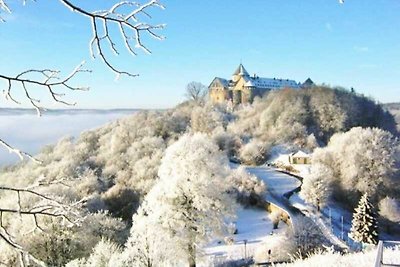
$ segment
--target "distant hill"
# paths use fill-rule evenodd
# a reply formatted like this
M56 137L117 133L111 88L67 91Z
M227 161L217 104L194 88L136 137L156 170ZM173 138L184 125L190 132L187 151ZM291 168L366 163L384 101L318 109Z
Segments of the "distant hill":
M393 114L396 120L399 131L400 129L400 103L387 103L382 105L384 109L388 111Z

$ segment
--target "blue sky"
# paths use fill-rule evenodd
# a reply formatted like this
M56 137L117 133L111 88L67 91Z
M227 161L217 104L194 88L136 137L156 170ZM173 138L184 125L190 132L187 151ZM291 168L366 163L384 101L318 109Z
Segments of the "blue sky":
M78 101L78 108L162 108L171 107L183 100L185 85L191 81L199 81L208 85L215 76L228 78L242 60L248 71L266 77L290 78L301 82L310 76L315 82L354 88L359 92L372 97L381 102L400 102L400 0L346 0L342 6L335 0L250 0L246 1L230 0L204 0L200 1L162 0L167 10L153 10L152 23L167 23L167 28L161 32L167 38L163 42L146 38L145 42L152 51L152 56L141 53L135 58L123 52L120 57L109 56L115 65L125 70L141 74L136 78L123 77L116 82L114 74L108 70L100 60L90 60L88 45L91 35L90 21L68 10L59 1L39 0L35 3L30 2L24 7L16 1L10 1L14 14L4 16L8 21L0 25L0 73L14 75L28 68L55 68L67 72L84 60L93 73L78 76L75 84L91 86L91 91L68 93L66 99ZM89 9L96 9L97 4L106 7L111 1L102 0L90 1L76 1ZM2 99L0 106L16 107ZM36 97L47 97L36 87ZM44 104L55 108L51 102L44 99ZM125 49L119 41L120 50Z

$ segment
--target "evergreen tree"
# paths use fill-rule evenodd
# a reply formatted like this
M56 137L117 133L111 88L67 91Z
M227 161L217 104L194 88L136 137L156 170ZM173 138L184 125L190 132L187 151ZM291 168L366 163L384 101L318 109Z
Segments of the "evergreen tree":
M358 242L370 244L376 244L378 240L377 223L376 214L373 206L369 201L367 192L361 198L358 206L353 214L352 226L350 232L350 237L354 240Z

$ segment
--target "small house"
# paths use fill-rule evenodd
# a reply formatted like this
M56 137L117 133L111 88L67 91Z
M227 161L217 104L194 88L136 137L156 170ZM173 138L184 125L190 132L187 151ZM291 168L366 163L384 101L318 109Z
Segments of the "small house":
M290 164L311 164L311 159L310 155L302 151L298 151L298 152L290 154L289 156L289 160Z

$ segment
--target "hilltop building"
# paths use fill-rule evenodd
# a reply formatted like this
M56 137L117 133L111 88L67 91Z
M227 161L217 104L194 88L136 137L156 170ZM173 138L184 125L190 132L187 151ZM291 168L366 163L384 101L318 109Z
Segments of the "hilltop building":
M209 94L210 98L213 103L222 103L226 101L231 101L235 105L242 103L251 103L256 96L260 96L260 97L270 90L275 90L285 88L291 88L298 89L303 88L303 86L308 88L313 86L314 84L310 78L306 80L306 82L302 84L296 82L296 81L287 79L267 78L258 77L257 75L250 76L249 74L241 63L229 80L223 78L215 77L209 86Z

